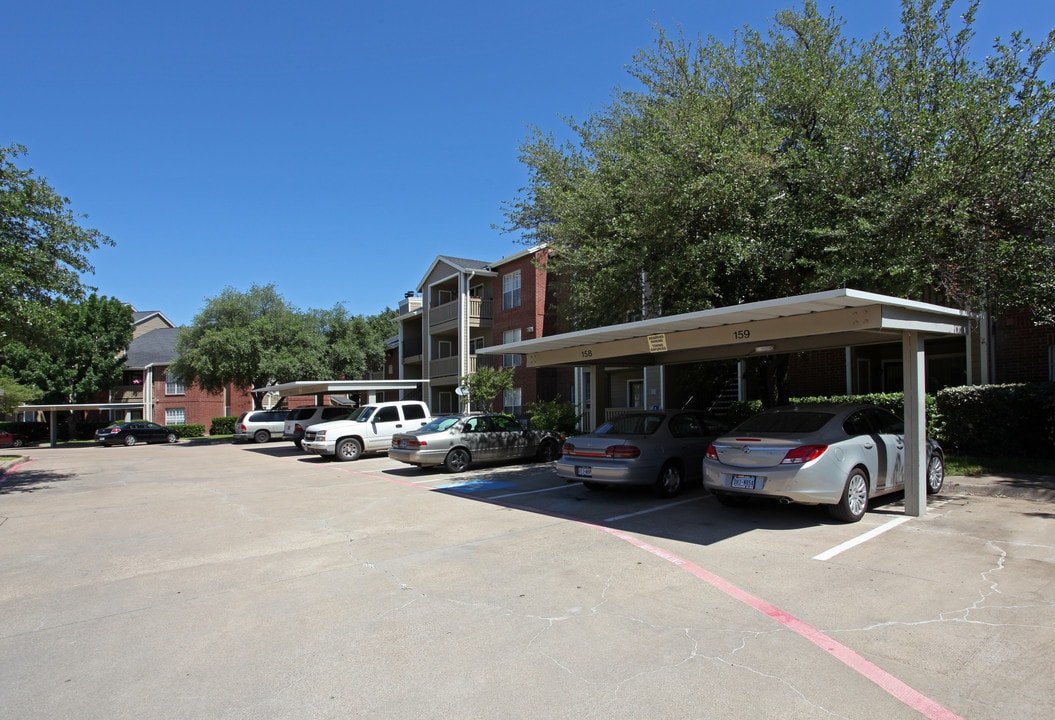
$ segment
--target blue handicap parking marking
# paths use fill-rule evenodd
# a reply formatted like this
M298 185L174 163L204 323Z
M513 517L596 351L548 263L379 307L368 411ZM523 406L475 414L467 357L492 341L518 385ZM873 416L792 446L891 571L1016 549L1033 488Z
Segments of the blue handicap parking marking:
M505 482L483 478L466 481L456 482L440 486L436 489L445 490L453 490L471 493L504 489L515 487L514 483Z

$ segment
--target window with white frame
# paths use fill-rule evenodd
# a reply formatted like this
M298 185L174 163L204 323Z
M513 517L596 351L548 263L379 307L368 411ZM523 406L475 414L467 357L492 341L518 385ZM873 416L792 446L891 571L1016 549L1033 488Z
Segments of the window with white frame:
M453 343L448 340L439 340L437 343L437 353L436 358L439 359L453 356Z
M517 270L503 276L502 281L503 300L502 305L503 311L521 306L521 271Z
M165 413L165 425L174 425L185 424L186 421L185 408L166 408Z
M176 376L166 372L165 379L166 388L164 393L167 395L183 395L186 391L185 386L182 380Z
M517 416L523 414L522 401L522 388L514 388L509 390L505 390L503 394L503 412L512 415Z
M522 366L522 354L503 354L503 368ZM511 330L507 330L503 332L502 340L503 344L521 341L521 328L516 328Z

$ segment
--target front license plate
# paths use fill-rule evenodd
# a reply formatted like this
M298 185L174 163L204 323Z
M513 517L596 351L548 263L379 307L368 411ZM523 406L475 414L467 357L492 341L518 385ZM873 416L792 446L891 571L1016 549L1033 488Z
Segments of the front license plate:
M730 483L730 487L744 489L756 489L756 476L736 475L732 475Z
M575 475L578 477L585 477L587 478L592 477L592 467L588 466L575 466Z

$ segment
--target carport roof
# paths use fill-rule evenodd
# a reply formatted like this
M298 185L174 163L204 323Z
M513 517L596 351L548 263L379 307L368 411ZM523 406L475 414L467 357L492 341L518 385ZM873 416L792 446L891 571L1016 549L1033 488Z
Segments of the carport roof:
M615 364L650 365L727 359L899 341L904 332L917 332L925 336L967 335L971 314L958 309L850 289L834 290L732 306L591 329L478 349L478 354L524 353L527 366Z
M298 381L279 384L253 389L252 393L275 393L281 396L309 395L392 390L416 390L429 380L327 380L325 381Z

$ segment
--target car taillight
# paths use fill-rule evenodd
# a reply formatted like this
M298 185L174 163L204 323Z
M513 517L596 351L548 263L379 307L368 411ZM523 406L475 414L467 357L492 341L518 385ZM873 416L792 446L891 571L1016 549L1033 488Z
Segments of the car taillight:
M303 426L298 423L295 423L295 432L303 432L304 430Z
M788 451L780 464L802 464L815 459L824 453L828 447L827 445L808 445L798 447Z
M247 430L247 426L243 423L242 425L241 423L240 429L242 432L246 432Z
M563 455L568 456L574 455L575 451L575 447L573 444L565 442L563 446L562 451Z
M628 459L635 458L640 456L640 449L635 446L627 445L614 445L605 448L605 456L611 458Z
M707 448L705 453L705 457L711 460L718 461L718 455L715 447L712 442Z

